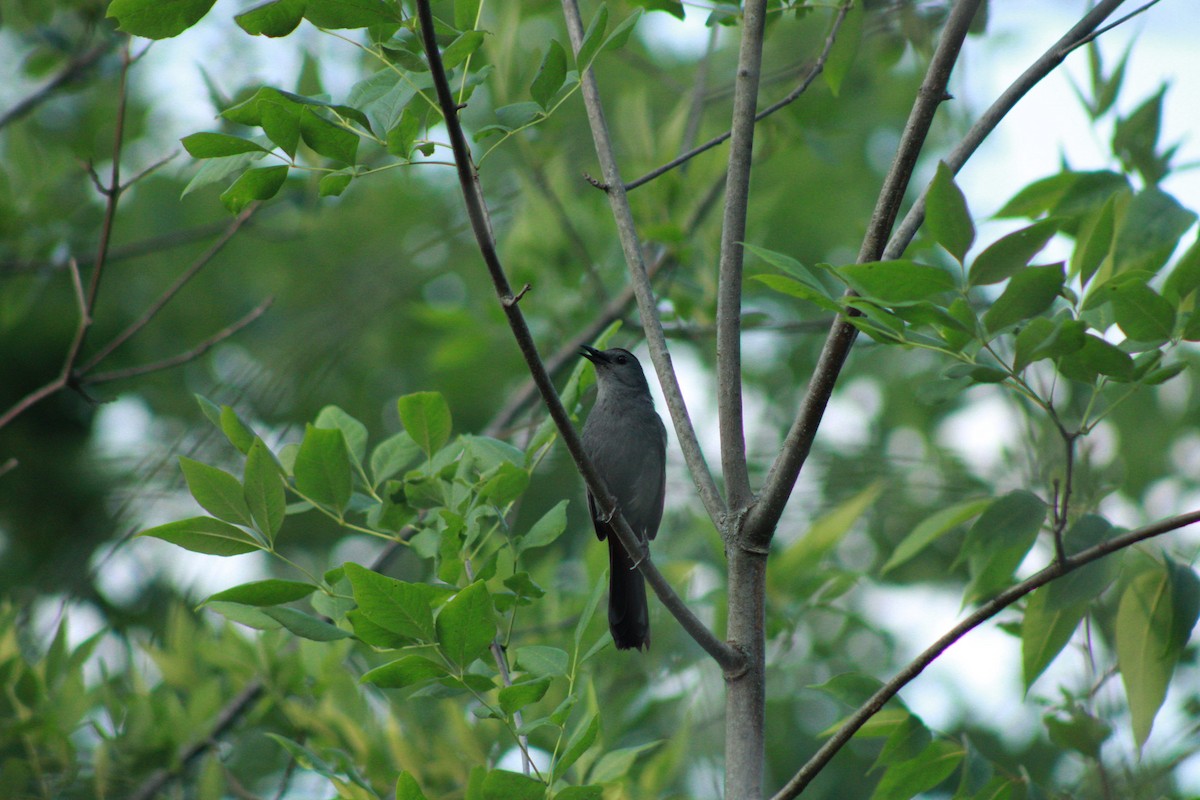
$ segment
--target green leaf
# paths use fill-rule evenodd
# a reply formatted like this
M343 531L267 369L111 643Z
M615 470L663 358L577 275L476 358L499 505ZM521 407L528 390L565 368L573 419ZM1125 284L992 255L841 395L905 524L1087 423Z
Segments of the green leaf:
M1038 589L1029 596L1021 626L1022 660L1025 689L1027 693L1035 681L1068 643L1090 606L1086 601L1067 606L1051 608L1049 586Z
M220 200L231 213L237 214L252 202L269 199L275 195L283 185L288 173L289 167L284 165L250 169L246 171L224 192L220 196Z
M395 800L427 800L426 795L422 791L415 778L409 772L401 772L397 777L394 793Z
M406 431L428 457L438 450L449 440L452 424L450 410L443 396L437 392L419 392L400 397L397 402L399 417Z
M983 320L986 329L993 334L1019 322L1033 318L1049 309L1062 290L1066 278L1062 263L1046 266L1028 267L1020 271L1011 278L1006 288L984 315Z
M479 498L500 507L505 507L523 494L530 484L530 474L527 470L508 462L499 465L495 473L484 484L479 491Z
M1158 271L1176 248L1181 237L1196 221L1196 214L1180 205L1176 199L1156 187L1152 187L1134 195L1117 231L1114 249L1114 271L1118 273L1134 270Z
M361 464L365 457L368 434L366 426L360 421L352 416L336 405L327 405L320 410L313 423L313 427L323 429L336 429L342 432L348 453L355 463Z
M333 29L361 28L377 24L403 22L403 18L387 3L381 0L310 0L306 3L304 15L314 25L320 28Z
M454 24L456 29L465 31L474 28L478 19L481 0L454 0Z
M301 110L299 124L301 137L306 144L320 155L350 165L355 164L359 139L358 135L337 124L326 119L311 108L306 107Z
M1078 707L1073 707L1069 717L1065 719L1051 714L1044 715L1043 720L1051 741L1060 747L1077 751L1094 760L1100 760L1101 745L1111 736L1112 730L1107 723L1089 714Z
M829 312L836 313L841 310L841 306L834 300L829 297L825 289L811 279L807 281L786 276L770 274L751 275L752 279L760 282L776 292L808 301Z
M975 230L962 192L955 182L953 174L945 162L939 162L935 175L926 195L926 227L934 239L961 263L974 240Z
M364 674L360 680L361 683L370 683L384 689L400 689L427 683L447 677L449 673L444 666L422 656L409 655L370 670Z
M143 531L137 535L162 539L194 552L220 556L232 556L263 549L261 545L246 532L232 525L210 517L195 517L165 524Z
M1123 208L1128 193L1113 193L1096 214L1087 219L1082 227L1069 264L1070 274L1080 276L1081 284L1085 287L1096 273L1104 267L1106 274L1112 271L1111 261L1115 240L1115 228L1119 204Z
M566 54L562 46L557 40L551 39L545 54L530 87L530 94L534 101L544 109L549 110L550 102L566 80L567 60Z
M842 539L866 512L873 507L883 488L883 482L875 482L841 503L812 523L807 532L790 545L780 556L777 571L783 575L795 575L815 569L821 561Z
M550 678L539 678L531 681L517 683L501 688L498 694L498 698L501 708L505 713L510 715L533 703L542 699L549 687L551 682Z
M1088 332L1082 346L1076 351L1063 355L1059 361L1059 370L1069 378L1087 383L1094 381L1099 374L1123 381L1132 379L1134 368L1133 360L1129 355L1110 343Z
M515 653L514 668L539 676L566 676L570 658L566 652L558 648L540 645L528 645L517 649Z
M973 261L969 274L969 286L975 286L995 284L1011 277L1025 267L1036 254L1041 251L1058 230L1058 220L1047 219L1005 235L982 251Z
M215 0L112 0L106 11L106 17L117 19L119 31L151 39L163 39L176 36L196 24L214 5Z
M262 440L256 438L247 455L244 469L243 494L246 505L254 522L272 544L282 525L286 509L286 499L282 475L272 455Z
M607 582L606 580L600 580L593 586L592 590L576 624L573 641L577 653L580 649L584 634L595 613L601 598L604 594Z
M624 779L628 774L638 756L642 753L659 746L660 741L653 741L638 746L623 748L605 753L592 768L588 776L588 783L607 783Z
M1054 358L1074 352L1083 347L1087 324L1066 316L1058 316L1054 319L1036 317L1032 319L1017 333L1013 371L1019 373L1029 364L1042 359Z
M917 555L941 536L984 511L991 503L991 499L976 499L966 501L941 509L918 524L898 545L882 568L881 573L885 573L907 562Z
M929 730L919 718L909 713L900 721L888 735L884 745L871 769L905 762L919 757L929 745L932 740L932 736Z
M270 151L256 142L227 134L203 132L185 136L180 140L187 152L195 158L201 159L226 157L251 152L259 152L266 153Z
M220 408L218 425L229 441L243 454L247 454L256 440L255 434L240 418L230 406L225 405Z
M1008 585L1014 572L1033 545L1047 513L1047 505L1039 498L1029 491L1017 490L998 498L986 509L968 532L964 546L964 550L972 580L966 592L965 602L973 602L987 597Z
M234 476L220 469L186 457L180 456L179 461L191 494L202 507L215 517L224 521L248 526L251 521L251 515L244 499L242 485Z
M422 124L422 117L410 108L405 107L397 123L387 131L387 149L390 154L407 160L411 157L414 144L420 132Z
M546 786L542 782L522 774L498 769L489 771L482 781L481 792L481 800L545 800Z
M859 672L848 672L835 675L821 684L812 685L808 687L824 693L850 707L857 707L861 705L874 695L883 685L879 679Z
M279 101L263 101L259 106L259 124L269 139L291 158L295 158L300 139L300 113L302 107L281 97Z
M281 37L289 35L299 24L303 17L306 0L275 0L255 7L234 17L235 21L243 30L252 35L261 35L269 37Z
M909 304L934 299L955 289L955 280L949 272L940 268L904 260L896 260L849 265L831 268L856 292L863 297L874 299L887 306Z
M592 61L598 53L603 42L607 27L608 19L608 12L606 3L602 2L598 7L587 27L576 57L577 68L581 73L590 66Z
M379 443L371 453L370 468L375 487L392 477L412 464L419 455L420 449L407 431L402 431Z
M351 584L353 594L362 615L375 624L398 635L421 642L428 642L434 639L435 629L432 610L432 602L443 594L431 585L405 582L382 575L349 561L345 566L345 573Z
M602 800L604 792L604 787L599 785L591 784L585 785L567 786L554 795L554 800Z
M318 194L320 197L339 196L343 193L352 181L354 177L352 173L340 171L323 175L318 184Z
M482 44L484 40L484 32L477 30L467 30L458 36L442 53L443 67L447 70L453 69L467 60Z
M918 757L889 766L871 796L871 800L907 800L932 789L950 776L964 759L966 752L961 743L947 740L939 740L931 742Z
M279 622L292 633L302 638L314 641L325 642L352 637L351 633L316 617L293 608L284 606L273 606L262 609L264 613Z
M541 517L519 541L517 545L517 553L518 557L529 549L546 546L552 543L565 531L567 523L566 509L568 500L561 500Z
M1119 327L1132 340L1152 344L1162 344L1171 338L1175 323L1175 309L1169 302L1140 280L1123 280L1119 277L1096 288L1088 298L1088 307L1094 307L1105 302L1111 302L1114 316Z
M823 79L834 97L838 96L842 84L855 60L862 37L864 13L862 3L852 2L835 39L822 72ZM832 22L828 33L832 33Z
M1122 594L1116 618L1116 642L1117 660L1128 699L1135 738L1140 749L1150 734L1154 719L1165 697L1169 681L1200 610L1200 584L1192 570L1169 563L1163 567L1147 570L1131 580Z
M208 597L202 604L218 601L254 606L272 606L295 601L308 596L316 590L316 586L308 583L275 579L267 579L243 584L222 591Z
M446 657L463 669L487 650L497 634L491 598L484 581L476 581L460 591L446 603L436 618L436 630L439 643Z
M1179 259L1164 283L1162 295L1173 303L1177 304L1189 298L1192 293L1200 286L1200 235Z
M562 775L595 743L600 729L600 720L598 715L595 711L591 711L572 732L562 755L555 766L555 775Z
M605 39L600 48L600 52L619 50L626 44L643 13L643 8L635 8L632 13L615 26Z
M308 499L329 507L339 514L346 508L352 493L352 475L345 438L341 430L317 428L309 423L297 454L294 469L296 489Z

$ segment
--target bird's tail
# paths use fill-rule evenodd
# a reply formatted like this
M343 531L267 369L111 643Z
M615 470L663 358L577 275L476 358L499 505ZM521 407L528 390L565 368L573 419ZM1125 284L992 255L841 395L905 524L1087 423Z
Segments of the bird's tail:
M633 560L615 535L610 534L607 538L610 557L610 577L608 614L610 631L617 649L647 649L650 643L650 636L647 599L645 582L640 571L635 568Z

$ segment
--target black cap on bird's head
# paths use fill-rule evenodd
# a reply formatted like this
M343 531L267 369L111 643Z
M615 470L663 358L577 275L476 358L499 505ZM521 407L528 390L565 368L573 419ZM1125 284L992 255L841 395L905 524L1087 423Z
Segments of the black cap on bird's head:
M649 388L639 361L630 351L620 348L601 350L584 344L581 348L581 354L595 365L598 384L602 386L621 386L649 394Z

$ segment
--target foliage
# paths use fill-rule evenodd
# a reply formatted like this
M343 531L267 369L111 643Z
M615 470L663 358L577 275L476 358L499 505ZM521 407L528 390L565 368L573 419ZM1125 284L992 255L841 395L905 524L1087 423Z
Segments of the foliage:
M6 122L1 323L6 340L0 406L25 412L5 423L0 478L4 584L37 601L33 620L10 604L0 612L0 666L7 688L0 718L0 796L146 796L166 785L188 798L309 793L352 798L714 796L725 763L718 725L724 677L666 614L655 614L655 649L644 661L619 660L594 612L603 595L603 560L571 495L578 487L553 423L515 397L524 373L446 177L453 159L417 19L409 5L385 0L273 0L235 14L239 38L337 41L356 80L332 96L311 53L288 85L265 85L214 69L207 76L218 128L181 137L195 164L176 175L143 153L163 149L149 115L172 100L131 95L123 126L113 124L112 103L170 41L142 53L135 37L185 39L227 12L209 0L118 0L6 8L3 25L23 44L25 76L86 74L87 87L61 99L74 122L55 126L54 109ZM1170 445L1195 440L1194 341L1200 340L1200 245L1187 238L1197 219L1166 188L1180 147L1160 140L1166 90L1130 101L1122 86L1130 51L1109 71L1089 46L1089 85L1077 89L1087 114L1112 128L1110 164L1062 169L1015 192L996 216L1016 226L992 240L944 157L953 124L929 138L922 237L894 257L849 263L882 176L861 157L873 140L898 134L947 9L935 4L771 4L766 55L791 67L829 47L821 81L758 126L743 325L770 344L744 363L745 393L763 412L746 425L758 444L782 439L823 346L813 332L841 317L862 334L833 403L871 396L854 446L820 438L771 548L765 590L767 787L778 787L865 707L871 712L804 797L1179 796L1175 764L1194 755L1195 742L1150 736L1165 703L1195 707L1193 629L1200 614L1200 585L1186 544L1137 544L1129 528L1168 519L1154 488L1195 489ZM677 2L597 4L573 47L555 5L436 3L434 31L514 285L533 285L519 300L573 415L581 414L592 375L570 360L573 340L622 336L621 261L603 195L576 178L593 162L580 90L589 67L599 76L630 175L645 173L728 125L691 105L698 60L666 57L639 35L653 14L683 14ZM1019 642L1022 686L1041 728L1027 740L965 710L960 720L931 725L900 696L870 707L890 677L914 664L873 604L922 587L953 596L970 613L1002 614L1000 627ZM656 256L658 305L681 353L712 364L705 331L716 315L719 223L710 212L727 165L707 152L631 192L634 219ZM719 637L730 609L724 525L673 499L653 559ZM205 570L258 558L253 581L226 581L187 611L156 578L123 603L101 577L114 552L154 552L155 539L204 557ZM95 395L113 382L154 410L147 465L97 470ZM984 397L1006 403L1024 431L990 471L969 467L945 440L950 421ZM107 627L72 645L64 615L44 644L35 643L59 592L103 610ZM147 503L179 475L204 516ZM221 230L238 271L199 275ZM78 317L78 349L40 404L20 405L30 388L53 383ZM715 6L709 27L740 33L741 10ZM732 70L736 44L716 39L705 62ZM751 452L754 481L770 473L772 443ZM135 489L130 522L115 488ZM176 302L171 269L194 299ZM840 186L840 192L795 192L796 186ZM94 182L104 203L80 200ZM106 544L132 526L140 536Z

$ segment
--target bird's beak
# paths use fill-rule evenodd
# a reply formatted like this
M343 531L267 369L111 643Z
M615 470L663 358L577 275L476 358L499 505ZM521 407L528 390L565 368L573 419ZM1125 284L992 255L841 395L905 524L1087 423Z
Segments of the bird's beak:
M602 350L586 345L582 345L580 354L595 364L604 363L607 361Z

